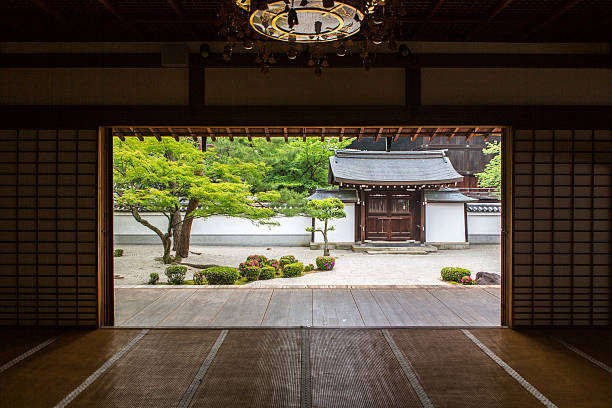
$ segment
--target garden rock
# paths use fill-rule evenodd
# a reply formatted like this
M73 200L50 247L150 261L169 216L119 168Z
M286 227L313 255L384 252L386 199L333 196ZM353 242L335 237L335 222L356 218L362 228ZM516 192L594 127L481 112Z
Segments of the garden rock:
M479 285L497 285L501 284L501 277L499 274L487 272L478 272L476 275L476 284Z

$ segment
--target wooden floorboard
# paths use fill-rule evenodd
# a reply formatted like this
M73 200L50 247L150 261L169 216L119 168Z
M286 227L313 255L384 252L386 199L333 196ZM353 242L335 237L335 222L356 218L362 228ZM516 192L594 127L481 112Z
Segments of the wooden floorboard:
M119 289L116 301L116 326L161 327L218 327L249 326L288 327L312 326L325 327L436 326L495 326L500 324L500 300L496 296L500 289L492 288L439 287L441 288L372 289L294 289L286 288L270 289L222 288L190 289Z
M232 291L227 289L199 289L190 297L177 308L173 311L162 321L156 326L163 326L167 327L178 326L197 327L210 326L221 309L230 297Z
M389 290L370 290L373 296L383 311L387 320L388 320L390 326L406 326L410 324L409 318L406 312L393 294L393 291Z
M500 306L498 302L496 302L494 297L487 293L482 293L480 289L429 289L428 291L432 294L449 308L457 313L461 319L465 321L465 325L472 326L492 326L500 324L500 314L499 310Z
M501 288L483 288L484 291L491 294L498 299L501 299Z
M414 289L407 289L405 290L394 290L393 294L406 312L409 317L409 326L466 326L465 320L460 317L459 312L449 307L442 302L428 290Z
M132 317L123 324L124 326L145 327L151 327L155 326L168 316L172 312L182 304L186 300L195 293L195 289L171 289L165 293L138 313Z
M257 326L261 325L273 291L270 289L252 289L250 290L238 289L233 292L224 304L211 325L220 327L235 326Z
M352 295L360 313L363 322L365 326L389 326L390 323L380 305L375 298L370 290L351 290Z
M155 289L156 290L146 289L115 289L115 325L121 325L135 315L154 302L167 292L167 290Z
M356 304L349 289L313 289L313 326L330 326L334 327L343 326L355 327L364 325L364 324Z
M273 293L267 310L262 323L263 326L311 326L313 319L313 293L312 289L276 289Z

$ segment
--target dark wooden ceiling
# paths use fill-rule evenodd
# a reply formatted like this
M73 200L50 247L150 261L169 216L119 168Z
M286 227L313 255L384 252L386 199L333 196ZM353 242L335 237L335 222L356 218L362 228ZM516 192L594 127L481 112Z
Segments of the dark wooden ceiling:
M214 20L222 0L0 0L0 40L5 41L209 41L218 40ZM424 41L559 41L564 42L587 41L612 41L612 0L400 0L407 13L401 24L401 40Z
M233 142L234 138L245 137L251 140L255 138L265 138L269 141L273 138L284 138L286 142L291 138L299 138L305 141L308 138L319 138L323 141L325 137L344 138L356 138L358 142L363 138L372 138L378 141L382 138L391 137L396 141L400 138L409 138L413 141L420 137L425 138L431 143L437 138L446 138L450 141L457 136L465 137L467 143L473 136L483 136L485 141L492 136L501 136L502 129L498 127L479 127L475 128L461 127L442 128L434 127L373 127L307 127L303 128L289 127L284 128L274 127L249 127L245 128L227 127L222 128L212 127L121 127L113 128L113 135L123 140L127 137L136 137L142 141L145 137L156 137L159 141L163 137L174 137L177 141L182 137L189 137L195 140L199 137L208 137L212 139L228 137Z

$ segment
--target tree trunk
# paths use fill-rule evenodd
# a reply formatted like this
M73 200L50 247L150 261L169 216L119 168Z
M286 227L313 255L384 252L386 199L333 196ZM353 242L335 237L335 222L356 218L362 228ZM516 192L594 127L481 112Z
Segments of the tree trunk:
M330 254L328 246L327 227L327 220L325 220L323 235L324 241L324 256L329 256Z
M177 243L180 239L181 230L182 222L180 211L180 207L177 207L177 208L172 215L172 219L171 219L173 230L173 243L172 250L176 250L177 246Z
M168 264L172 262L170 254L172 242L171 241L172 229L172 225L169 219L168 232L164 234L161 230L141 217L141 216L136 208L132 208L131 212L135 220L143 225L148 228L154 231L160 238L162 242L164 250L163 257L162 257L164 264Z
M191 198L189 202L186 211L181 227L179 237L175 244L176 258L186 258L189 256L190 240L192 225L194 218L188 215L199 206L199 200Z
M164 253L162 258L164 264L168 264L172 263L171 255L170 253L171 251L172 241L169 235L167 236L162 237L162 241L164 249Z

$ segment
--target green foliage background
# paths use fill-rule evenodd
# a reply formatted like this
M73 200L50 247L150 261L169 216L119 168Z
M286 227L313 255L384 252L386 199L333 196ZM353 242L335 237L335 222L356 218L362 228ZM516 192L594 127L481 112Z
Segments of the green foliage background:
M476 174L479 187L488 188L495 188L497 192L501 192L501 185L502 181L501 172L501 144L498 142L487 143L487 147L483 149L483 154L494 155L485 167L483 172Z

